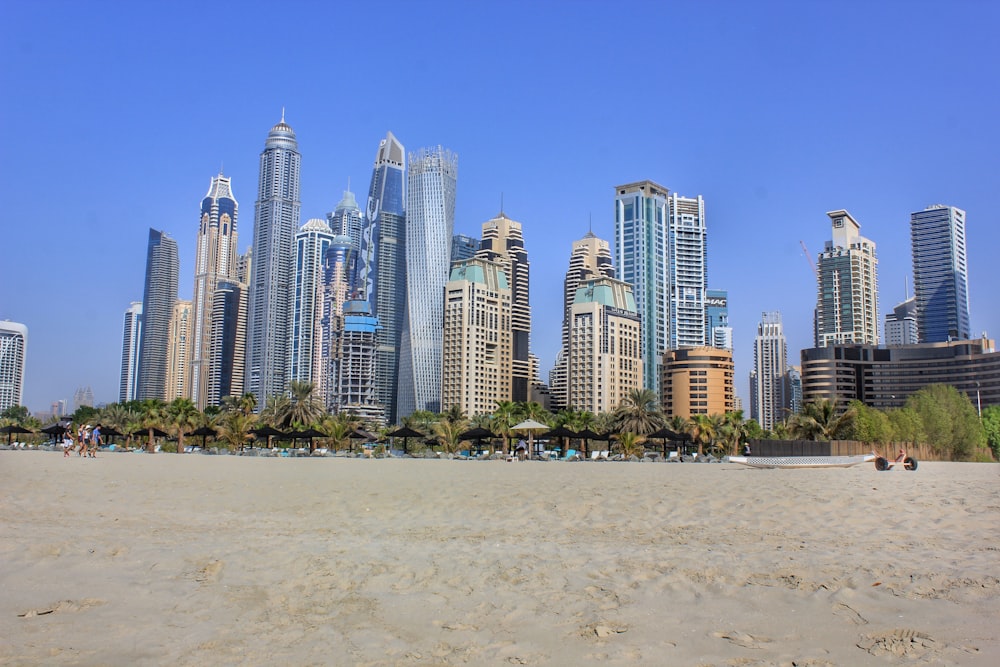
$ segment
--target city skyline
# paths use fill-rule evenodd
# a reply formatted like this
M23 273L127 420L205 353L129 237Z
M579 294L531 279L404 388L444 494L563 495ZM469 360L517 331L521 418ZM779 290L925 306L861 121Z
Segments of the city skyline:
M994 188L997 98L976 65L1000 60L990 29L1000 15L993 5L907 3L904 22L894 6L861 7L840 4L682 5L670 9L638 4L646 18L628 52L606 42L607 5L583 3L568 21L554 8L513 5L415 7L390 3L381 9L311 7L302 23L301 48L273 54L255 47L268 36L266 7L249 3L236 13L212 7L199 10L206 21L220 20L241 36L225 55L228 83L252 102L234 106L227 95L190 105L203 97L204 63L216 57L207 46L183 44L189 14L180 7L107 9L64 6L55 20L43 4L21 3L4 8L10 39L0 40L5 96L0 118L19 128L1 150L9 166L0 182L9 205L2 214L5 243L26 250L9 256L0 297L0 317L27 324L32 338L26 359L25 405L38 411L90 384L99 403L116 400L120 378L122 313L142 296L144 237L151 226L177 239L181 264L179 298L191 299L195 252L192 226L207 175L224 170L237 200L255 199L260 141L285 110L302 152L302 219L324 216L336 206L348 181L362 197L374 145L391 130L407 146L446 144L462 157L462 182L456 202L455 232L472 235L501 208L523 225L524 246L531 259L532 348L545 380L560 345L563 275L572 244L589 230L613 242L613 204L609 194L616 184L649 179L688 197L704 197L708 238L708 286L728 292L738 391L745 405L756 323L762 311L781 311L792 364L811 344L816 284L800 241L815 262L830 231L826 210L849 209L879 249L880 320L912 291L909 214L938 203L966 210L971 336L1000 331L988 252L1000 243L1000 197ZM612 91L623 72L650 64L675 68L693 105L674 105L672 87L651 85L637 107ZM414 49L424 24L451 34L454 57L414 56L415 76L390 75L399 48ZM935 44L912 36L946 28L963 34L959 43ZM930 88L959 102L951 107L910 103ZM493 52L479 47L490 36L526 45L517 52ZM322 35L333 20L350 28L332 45ZM657 38L666 19L684 29L669 43ZM43 246L37 232L42 223L52 230L53 246ZM159 30L138 41L139 26L152 24ZM258 91L262 73L281 84ZM48 216L38 203L55 203L60 213ZM324 104L341 98L350 89L351 105ZM329 62L351 62L346 74ZM211 140L192 140L192 127ZM251 240L244 223L243 253ZM833 95L853 102L833 105ZM837 41L841 49L816 48Z

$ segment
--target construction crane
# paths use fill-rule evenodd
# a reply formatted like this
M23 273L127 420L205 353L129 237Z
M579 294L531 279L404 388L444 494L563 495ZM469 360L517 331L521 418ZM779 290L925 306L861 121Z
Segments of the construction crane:
M817 268L804 242L805 241L800 240L800 245L811 268L814 276L818 275Z

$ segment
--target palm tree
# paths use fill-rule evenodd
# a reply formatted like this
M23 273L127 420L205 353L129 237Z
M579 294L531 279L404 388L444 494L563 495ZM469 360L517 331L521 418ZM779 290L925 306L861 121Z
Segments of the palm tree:
M358 427L358 423L348 413L339 413L336 415L329 415L322 420L318 429L329 437L333 450L338 451L347 448L350 442L350 435Z
M856 415L856 411L851 407L839 415L836 400L820 399L805 404L801 412L793 416L789 423L789 429L795 437L810 440L827 440L834 439L841 431L849 425Z
M140 422L142 427L148 431L147 451L151 453L154 451L154 430L164 425L167 419L167 404L163 401L159 399L145 399L139 403L140 413Z
M451 422L453 422L465 420L467 424L467 420L463 411L459 405L452 405L446 412L441 415L442 419Z
M447 419L443 419L434 425L434 432L446 453L454 453L459 451L462 441L459 436L468 429L468 422L464 417L456 421L451 421Z
M197 424L201 415L197 408L191 400L187 398L176 398L166 407L166 423L175 433L178 439L177 446L177 453L183 453L184 449L183 440L185 431Z
M506 457L509 451L510 438L512 437L511 427L518 423L517 414L517 408L516 404L510 401L497 401L497 407L492 416L491 429L492 431L503 438L503 453Z
M293 380L290 384L290 399L285 405L285 413L281 417L280 422L285 426L296 424L307 426L311 425L323 417L327 413L317 398L313 396L314 387L312 383Z
M663 426L664 422L663 416L659 409L657 394L651 389L632 389L615 411L617 427L622 433L633 433L645 436Z
M631 432L624 432L618 438L619 447L624 458L629 458L633 456L640 458L645 454L644 444L645 438L638 434Z
M241 411L227 411L220 415L218 440L226 443L231 452L241 448L253 437L249 432L257 422L257 415L252 414L245 414Z
M743 410L737 410L726 413L725 418L724 434L726 435L729 446L729 454L736 455L740 453L739 448L741 442L745 442L749 436L749 425L744 418Z
M275 428L286 426L282 423L290 408L290 400L288 396L282 395L272 395L266 399L265 405L260 414L260 422Z
M716 436L715 429L716 425L708 415L703 415L699 414L692 417L689 423L689 433L694 441L698 446L698 456L704 455L704 447L712 442Z

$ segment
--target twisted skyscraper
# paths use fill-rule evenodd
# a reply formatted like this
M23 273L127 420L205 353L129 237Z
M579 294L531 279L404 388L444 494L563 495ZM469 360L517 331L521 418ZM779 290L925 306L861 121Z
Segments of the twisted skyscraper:
M260 157L258 197L255 207L252 274L250 284L247 365L249 391L255 394L261 407L268 397L286 391L289 381L291 327L293 311L294 253L294 238L300 218L299 180L301 159L295 134L282 115L282 120L271 129Z

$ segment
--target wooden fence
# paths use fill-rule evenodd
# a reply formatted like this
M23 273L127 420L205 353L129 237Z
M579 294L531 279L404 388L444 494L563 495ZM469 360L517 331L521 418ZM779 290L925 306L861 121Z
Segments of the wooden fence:
M924 444L916 445L912 443L892 443L882 446L860 441L846 440L820 441L802 440L749 440L752 456L850 456L868 454L873 451L891 460L895 459L900 449L906 450L907 454L921 461L948 460L935 453L929 445Z

